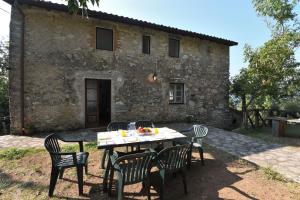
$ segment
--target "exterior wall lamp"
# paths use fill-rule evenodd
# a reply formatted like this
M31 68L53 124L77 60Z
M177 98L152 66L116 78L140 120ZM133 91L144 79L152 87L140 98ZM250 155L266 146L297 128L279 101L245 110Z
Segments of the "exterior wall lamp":
M157 79L157 72L155 71L152 78L153 78L154 81L158 80Z
M153 73L153 77L152 77L155 82L157 79L157 62L158 62L156 58L155 68L155 72Z

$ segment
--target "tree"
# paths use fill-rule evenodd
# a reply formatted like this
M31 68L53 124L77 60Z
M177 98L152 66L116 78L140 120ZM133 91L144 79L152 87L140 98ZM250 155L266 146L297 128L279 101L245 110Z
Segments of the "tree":
M264 17L265 17L270 29L271 29L274 35L283 34L287 32L287 31L294 30L294 31L299 30L299 23L297 18L297 14L294 10L296 6L299 2L299 0L252 0L254 6L258 15Z
M8 42L3 40L1 41L0 42L0 115L8 115L9 106L8 99Z
M87 17L88 13L87 14L88 7L88 3L91 3L93 6L96 5L99 7L100 0L67 0L68 4L69 11L72 13L77 13L80 9L82 13L82 15L86 15Z
M299 33L297 14L293 11L298 1L278 0L252 0L258 14L258 15L270 18L273 24L270 26L272 33L272 38L268 41L264 43L261 47L254 49L249 45L245 45L244 52L245 62L248 62L248 67L241 70L241 73L232 79L231 94L239 98L242 105L242 109L244 113L244 125L247 126L247 110L249 107L256 108L261 108L265 106L269 106L274 102L279 101L279 99L293 96L299 91L300 83L300 77L299 64L295 58L295 52L300 44L300 35Z

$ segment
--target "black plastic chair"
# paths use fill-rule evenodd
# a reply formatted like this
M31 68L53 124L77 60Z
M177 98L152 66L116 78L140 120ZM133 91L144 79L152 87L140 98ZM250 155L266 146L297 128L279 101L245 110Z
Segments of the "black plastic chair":
M116 131L120 129L125 130L127 130L128 122L112 122L110 123L109 123L107 127L107 131ZM109 151L108 149L105 149L103 154L101 164L101 168L103 169L105 168L106 158ZM128 147L127 150L128 152Z
M152 121L148 120L140 120L136 122L135 123L136 129L138 129L140 127L148 127L155 128L155 127Z
M132 154L119 157L116 152L110 157L112 164L110 175L109 190L109 195L111 195L112 185L114 174L115 172L117 176L118 186L118 200L123 199L123 194L124 186L142 182L144 187L147 188L148 199L150 199L150 178L151 162L155 154L149 151L148 152Z
M188 153L190 150L190 146L189 144L186 144L182 145L177 145L172 147L166 148L159 152L157 156L157 163L159 170L159 174L161 178L160 195L160 199L162 200L164 196L165 175L168 174L174 174L178 173L181 175L184 187L184 191L186 195L187 193L186 175L185 170L187 161Z
M44 145L50 155L52 163L51 175L50 179L49 194L50 198L53 194L57 180L58 176L63 177L64 170L67 168L76 167L78 180L79 195L83 195L83 167L85 167L86 173L87 175L88 167L87 162L89 154L88 152L78 152L80 153L72 152L61 152L61 149L58 142L59 137L55 134L50 134L45 138Z

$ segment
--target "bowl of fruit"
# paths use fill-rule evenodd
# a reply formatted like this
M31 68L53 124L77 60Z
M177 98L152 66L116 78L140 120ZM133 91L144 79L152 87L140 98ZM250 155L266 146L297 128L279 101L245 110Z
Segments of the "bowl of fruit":
M142 135L151 134L152 132L151 128L147 127L139 127L137 130L138 133Z

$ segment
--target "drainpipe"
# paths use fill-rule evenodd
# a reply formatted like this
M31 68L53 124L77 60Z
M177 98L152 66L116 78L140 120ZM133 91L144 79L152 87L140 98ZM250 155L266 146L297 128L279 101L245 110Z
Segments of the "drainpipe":
M20 104L21 110L20 109L21 124L21 128L22 126L21 132L24 136L25 132L24 117L24 47L25 41L24 43L25 31L25 15L20 6L18 3L18 1L16 0L14 4L17 9L20 13L22 17L21 32L21 47L20 70Z

